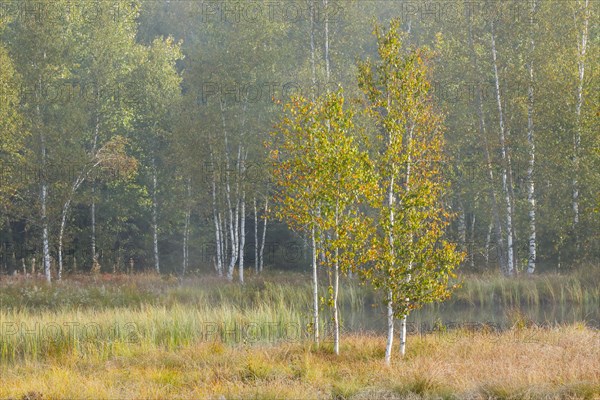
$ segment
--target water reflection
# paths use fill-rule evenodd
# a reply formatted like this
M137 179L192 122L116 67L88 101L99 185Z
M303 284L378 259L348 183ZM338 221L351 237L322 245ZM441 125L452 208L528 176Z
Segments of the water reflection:
M505 330L513 326L518 322L530 325L545 326L554 326L581 322L590 327L600 329L600 309L595 305L548 305L512 307L504 306L484 307L442 304L435 306L428 306L412 313L409 317L407 323L409 331L413 333L424 333L441 329L443 327L450 329L458 327L469 328L476 330L482 329ZM387 325L385 308L379 305L373 306L367 305L360 310L344 308L342 314L342 322L344 330L348 332L385 332ZM396 321L398 328L400 321Z

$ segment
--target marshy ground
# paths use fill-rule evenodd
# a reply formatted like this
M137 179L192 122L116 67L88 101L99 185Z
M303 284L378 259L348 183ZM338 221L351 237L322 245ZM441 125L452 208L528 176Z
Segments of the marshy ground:
M125 276L74 276L50 286L40 280L12 278L0 281L0 362L0 398L338 398L371 399L415 398L525 399L600 398L600 333L594 319L543 324L528 317L527 308L550 305L598 310L599 290L589 275L542 275L533 279L469 276L447 306L481 308L491 299L505 306L501 325L456 324L453 328L437 321L434 329L410 334L406 358L394 357L390 368L383 361L385 343L384 330L349 330L342 337L340 357L334 356L326 329L319 347L310 341L310 286L301 275L252 277L244 287L208 278L179 279L147 275ZM341 294L347 317L379 301L374 293L353 281L346 281ZM323 324L329 319L323 309Z

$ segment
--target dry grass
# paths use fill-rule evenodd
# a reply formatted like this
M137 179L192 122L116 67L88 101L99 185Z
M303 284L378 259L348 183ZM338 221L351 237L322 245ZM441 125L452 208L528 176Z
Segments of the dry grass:
M38 361L31 361L1 366L0 398L21 398L41 396L45 399L58 398L191 398L307 398L401 399L406 398L533 399L600 398L600 333L579 324L551 329L529 328L515 329L501 333L454 331L410 337L406 359L394 358L392 368L383 364L384 337L348 336L343 339L340 357L333 356L327 343L316 349L308 342L280 343L275 345L231 346L215 341L193 343L168 351L159 346L146 347L134 344L124 347L112 357L104 359L73 354L61 354Z
M403 360L396 355L391 368L383 364L385 337L343 334L340 357L333 356L329 342L316 349L307 339L306 322L310 320L311 288L301 274L251 277L244 287L217 279L192 277L181 280L153 275L73 276L61 283L47 285L41 280L13 277L0 281L0 398L25 399L82 398L191 398L257 398L450 399L600 399L600 332L584 325L537 327L519 309L518 304L562 304L571 308L581 303L597 311L600 295L596 277L547 275L528 280L469 276L452 301L475 308L494 301L509 307L512 329L502 332L440 329L422 336L410 335L407 355ZM228 328L256 323L262 328L276 322L281 326L292 324L301 335L290 341L281 330L272 335L260 334L252 341L232 339ZM342 302L358 310L376 301L371 290L348 281L344 288ZM75 336L40 334L40 329L59 325L63 332L76 322Z

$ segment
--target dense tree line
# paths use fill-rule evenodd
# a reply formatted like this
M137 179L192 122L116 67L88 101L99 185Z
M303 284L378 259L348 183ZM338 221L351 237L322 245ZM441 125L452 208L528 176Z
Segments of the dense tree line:
M558 2L545 0L494 2L460 1L445 2L347 1L321 0L273 2L116 1L25 1L0 4L0 267L3 273L40 272L58 278L66 271L126 271L132 268L174 273L202 270L242 281L244 268L309 268L311 257L310 235L299 236L275 219L270 207L278 193L272 183L265 144L283 112L282 107L296 93L312 99L343 86L347 103L363 98L356 61L377 56L377 42L371 34L374 22L398 17L408 45L429 45L434 51L432 89L436 111L445 114L445 157L426 160L449 177L450 185L443 201L455 216L445 235L468 255L462 267L475 270L498 268L507 274L568 267L600 258L600 178L598 1L585 0ZM368 123L368 117L359 115L356 130ZM374 139L374 133L365 128L365 136Z

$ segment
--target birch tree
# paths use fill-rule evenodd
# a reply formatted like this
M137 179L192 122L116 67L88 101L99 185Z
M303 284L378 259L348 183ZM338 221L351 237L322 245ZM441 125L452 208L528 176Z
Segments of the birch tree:
M319 195L320 185L316 178L319 165L316 156L316 133L321 127L321 122L317 120L312 104L300 98L292 98L292 102L285 104L284 111L288 113L281 122L271 141L269 157L271 161L273 181L276 190L274 194L275 207L274 211L277 218L285 221L291 229L305 235L310 235L312 249L313 317L311 328L313 333L314 341L318 344L320 339L319 318L318 273L318 258L319 224L318 220L320 203Z
M334 353L339 355L340 331L340 322L338 302L340 274L355 270L361 259L360 254L368 235L368 226L358 209L365 191L369 190L368 179L370 172L366 155L359 149L354 135L353 112L344 106L344 99L340 91L319 97L313 102L297 96L285 107L289 114L279 126L271 153L274 164L275 182L280 191L277 195L277 215L301 233L309 234L313 252L312 258L314 299L313 328L315 332L315 341L318 341L318 295L317 260L319 251L324 252L325 266L332 270L333 280L329 289L330 297L327 301L331 308L334 331ZM317 241L322 242L321 246L317 248Z
M423 304L445 298L450 294L449 279L462 257L442 236L450 218L441 201L445 186L440 173L443 145L442 116L435 112L429 93L430 87L427 62L429 55L425 48L414 49L408 46L399 30L400 20L391 21L388 32L376 25L375 31L378 47L378 60L359 63L359 85L365 94L366 110L377 130L371 154L379 189L370 196L370 203L376 212L377 233L373 239L371 248L372 266L363 271L363 277L370 281L376 289L383 292L387 306L388 333L385 358L388 365L391 361L394 332L394 320L397 316L402 320L400 352L405 355L406 333L406 319L409 313Z

